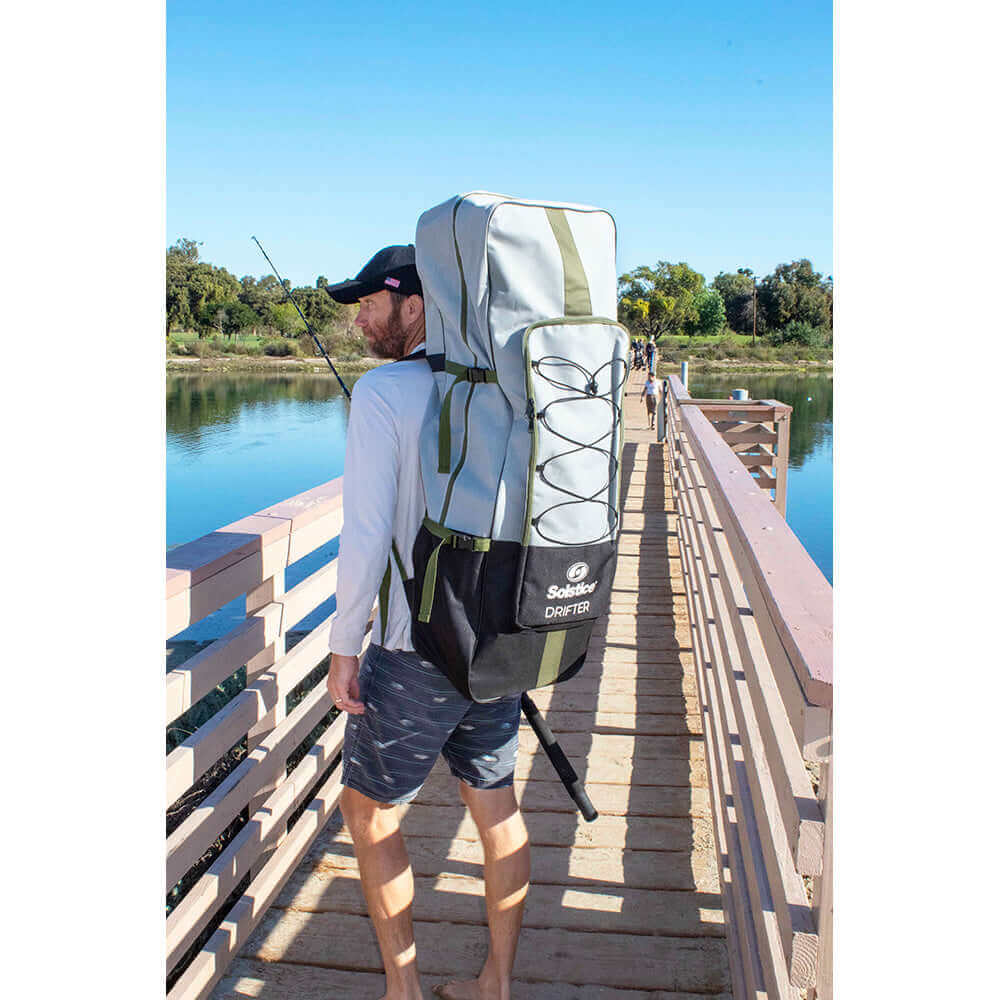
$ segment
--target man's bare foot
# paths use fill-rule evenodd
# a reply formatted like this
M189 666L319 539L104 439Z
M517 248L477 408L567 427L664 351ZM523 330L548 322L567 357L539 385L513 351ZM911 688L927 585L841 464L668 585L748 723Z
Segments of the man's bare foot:
M488 988L478 979L464 981L456 981L434 986L432 992L443 1000L506 1000L510 993L503 993L496 989L492 990Z

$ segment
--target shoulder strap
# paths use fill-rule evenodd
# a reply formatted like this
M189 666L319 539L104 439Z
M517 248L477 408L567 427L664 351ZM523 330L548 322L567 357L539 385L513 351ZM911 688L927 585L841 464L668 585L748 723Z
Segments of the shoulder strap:
M393 538L391 549L391 557L387 562L387 566L379 590L379 611L382 622L382 639L385 643L388 617L388 607L391 582L391 570L392 562L394 558L401 581L405 582L406 578L401 558L395 541Z

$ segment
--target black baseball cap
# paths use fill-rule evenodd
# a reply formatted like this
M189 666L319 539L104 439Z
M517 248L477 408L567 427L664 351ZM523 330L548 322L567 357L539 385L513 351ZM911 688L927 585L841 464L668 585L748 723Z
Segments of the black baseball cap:
M353 279L326 286L327 291L336 302L347 304L356 303L363 297L385 289L405 295L422 295L422 288L415 264L415 247L411 244L388 246L377 252Z

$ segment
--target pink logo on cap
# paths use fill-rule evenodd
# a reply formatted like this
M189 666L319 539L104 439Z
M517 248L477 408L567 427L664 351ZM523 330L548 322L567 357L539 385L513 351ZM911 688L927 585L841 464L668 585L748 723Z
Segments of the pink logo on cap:
M384 282L385 284L394 288L398 288L400 285L400 280L392 277L387 277Z

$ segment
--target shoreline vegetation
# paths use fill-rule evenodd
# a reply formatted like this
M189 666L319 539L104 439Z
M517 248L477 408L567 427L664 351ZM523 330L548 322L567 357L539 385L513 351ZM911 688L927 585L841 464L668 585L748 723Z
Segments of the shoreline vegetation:
M718 275L710 282L685 263L658 261L655 267L642 266L618 277L618 318L634 341L654 340L657 348L656 374L660 379L680 370L680 363L687 360L700 372L813 372L833 367L833 278L816 272L807 258L776 266L772 273L761 277L748 268ZM169 373L290 372L313 373L329 372L294 304L287 300L291 294L340 373L355 376L385 362L369 356L366 341L354 324L358 306L336 304L326 292L327 278L320 274L314 285L294 288L270 275L236 277L226 270L201 259L198 241L182 238L166 251L166 368Z
M322 357L300 358L253 357L242 355L220 355L212 357L167 357L165 371L169 374L227 374L231 372L248 372L262 374L333 374ZM730 372L753 373L789 373L818 374L833 370L833 359L820 360L814 359L777 360L764 361L735 358L706 359L691 357L689 361L692 368L703 374L717 374ZM351 358L341 359L330 357L340 375L361 375L370 369L388 362L375 358ZM670 374L679 374L681 368L680 361L661 361L656 364L656 378L664 379Z

